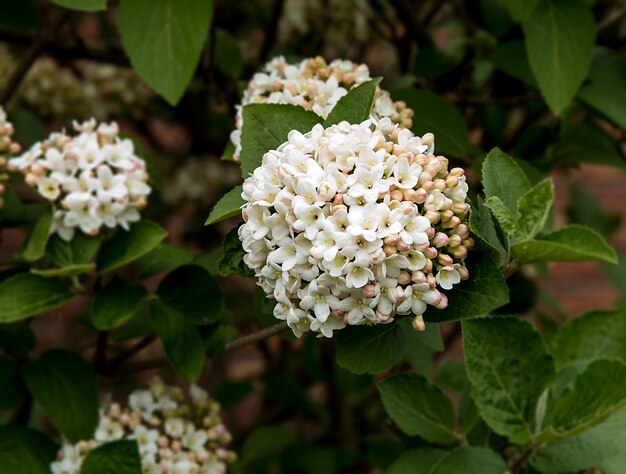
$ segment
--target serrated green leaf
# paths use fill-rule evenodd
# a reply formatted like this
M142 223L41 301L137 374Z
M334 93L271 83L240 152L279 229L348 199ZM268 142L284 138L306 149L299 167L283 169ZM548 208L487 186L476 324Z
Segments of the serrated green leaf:
M468 280L462 282L446 293L448 300L448 306L444 309L439 309L429 306L424 314L424 320L428 322L440 322L466 319L486 314L508 303L509 299L509 292L506 282L497 266L490 257L479 252L471 252L466 261L467 268L470 276Z
M370 117L375 97L376 90L381 79L376 77L353 88L344 96L340 98L324 122L325 127L344 121L354 124L359 124Z
M516 318L488 318L462 321L464 348L467 372L472 384L472 395L482 417L495 432L507 437L514 443L522 444L528 441L535 432L535 412L539 398L555 376L555 371L552 357L547 354L541 336L526 322Z
M150 318L153 328L161 341L167 357L176 372L188 381L193 382L199 377L203 369L205 357L202 339L196 327L182 314L159 301L152 301L149 306Z
M566 262L595 260L610 263L617 263L617 257L615 252L596 231L584 226L573 224L545 235L538 239L521 242L514 244L511 249L514 259L519 263L562 261Z
M499 237L494 224L490 211L485 205L481 197L477 196L474 203L471 207L469 225L471 232L480 239L479 244L485 248L498 266L501 266L504 262L506 254L506 250Z
M482 181L486 198L494 197L498 197L513 213L517 212L517 204L519 199L531 189L531 184L521 167L512 157L503 152L498 148L494 148L488 154L482 166Z
M107 7L106 0L52 0L52 2L58 5L69 9L87 12L93 12L106 10Z
M242 114L243 122L241 138L242 149L240 156L244 178L253 172L261 163L263 155L268 151L276 148L286 141L289 132L295 130L305 133L310 131L314 126L324 120L314 113L298 106L286 104L251 104L243 107Z
M16 321L47 312L64 305L71 300L74 296L66 282L55 278L47 278L40 276L26 273L16 275L3 281L0 285L0 323L6 323Z
M498 196L493 196L488 198L485 204L490 210L504 232L508 235L511 240L519 240L522 236L522 231L519 226L517 217L504 203Z
M464 156L468 149L468 128L462 115L454 106L434 93L425 90L409 89L393 90L393 96L395 100L403 100L415 111L412 130L419 136L431 131L435 136L435 149L457 156Z
M531 68L544 98L552 111L559 115L575 95L586 76L589 70L595 37L595 23L590 8L581 0L541 0L528 19L523 25L527 52Z
M132 284L120 278L115 278L95 295L93 302L91 314L91 320L96 328L103 331L112 329L124 323L134 315L138 308L142 300L147 295L147 290L142 286Z
M454 409L450 400L439 388L429 382L424 376L412 373L403 373L388 378L377 384L386 411L399 427L408 435L417 435L430 442L438 442L447 440L454 437L455 419Z
M527 239L534 238L544 227L548 217L554 201L554 185L551 178L547 178L534 186L533 188L520 197L517 207L519 217L518 226L521 230L523 239Z
M221 318L225 307L224 298L221 290L214 278L202 267L195 265L187 265L179 268L167 275L158 288L157 293L165 304L183 314L197 324L209 324L215 322Z
M52 221L52 210L47 208L37 221L30 233L23 252L22 255L25 260L30 261L35 261L40 259L44 255L49 238Z
M103 244L97 259L97 268L99 274L108 272L128 264L138 259L152 250L167 236L167 232L154 222L146 221L139 221L131 226L129 231L120 230L108 241Z
M377 373L387 370L400 360L406 348L406 337L400 326L395 323L370 326L352 326L338 332L336 343L336 351L337 363L342 367L354 373L360 374L365 373Z
M506 465L503 459L495 452L486 448L478 447L463 446L451 451L437 450L430 448L422 448L409 451L396 460L387 471L387 474L502 474L506 469Z
M161 0L157 3L150 0L121 0L118 10L118 22L123 45L132 65L142 79L174 106L180 99L193 76L209 31L213 14L213 2L209 0Z
M81 474L142 474L142 466L137 440L119 440L106 443L88 452L81 466Z
M36 430L20 426L12 425L0 426L0 465L4 472L12 474L50 474L50 464L55 460L59 447L54 441L44 434Z
M29 390L35 399L43 408L53 423L70 442L75 443L81 440L91 439L99 418L98 412L99 402L98 387L95 374L90 365L76 354L72 352L61 350L52 350L47 352L38 360L25 363L20 370L20 374Z
M147 254L135 261L134 265L136 277L140 279L145 279L161 273L170 271L180 266L190 263L193 259L193 255L184 248L171 244L165 243L161 243Z
M245 204L245 200L241 196L243 186L239 185L228 192L221 198L213 208L204 225L210 225L238 215L241 216L241 207Z
M547 428L542 435L542 439L554 439L570 437L582 432L600 423L616 412L626 404L626 364L620 361L600 359L591 362L587 367L575 380L572 388L563 392L558 398L549 400L545 422Z

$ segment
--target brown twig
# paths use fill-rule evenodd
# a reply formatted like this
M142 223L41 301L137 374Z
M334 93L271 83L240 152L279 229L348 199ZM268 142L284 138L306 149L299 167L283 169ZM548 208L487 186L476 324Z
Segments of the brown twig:
M284 331L288 327L286 322L281 322L260 330L254 333L236 339L225 345L224 351L232 351L253 343L258 342L266 338Z
M530 458L534 453L536 449L536 446L530 443L521 453L510 461L507 467L506 474L514 474L524 467Z
M596 31L597 34L600 34L622 19L626 14L626 5L614 11L609 15L597 24Z

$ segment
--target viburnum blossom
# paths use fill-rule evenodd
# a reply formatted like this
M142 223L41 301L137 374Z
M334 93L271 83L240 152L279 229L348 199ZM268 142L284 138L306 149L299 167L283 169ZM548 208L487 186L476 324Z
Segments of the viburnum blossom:
M255 273L267 296L277 299L274 317L286 321L297 336L307 331L316 331L327 337L348 325L388 323L397 315L414 315L414 327L424 329L423 315L428 305L443 309L448 301L444 292L469 276L464 262L468 249L474 245L467 222L470 205L465 202L468 189L463 168L448 169L448 158L434 155L434 137L430 132L420 138L386 118L354 125L345 122L325 128L318 124L308 133L290 132L287 142L265 154L261 164L243 184L243 215L245 222L238 230L246 254L243 260Z
M143 473L225 474L229 464L236 459L235 453L227 449L232 437L220 418L220 405L208 397L208 392L194 385L189 389L190 401L186 398L180 388L166 385L156 376L152 381L148 390L135 390L129 397L127 407L110 402L101 409L100 420L93 439L82 441L74 445L65 442L59 452L56 461L50 465L53 474L79 474L84 460L91 450L103 444L118 440L136 440Z
M77 228L89 235L97 235L102 227L112 228L119 226L128 229L130 223L140 220L139 210L147 204L146 198L152 190L147 183L148 178L145 162L135 154L132 140L118 138L118 126L115 122L97 125L96 120L92 119L81 124L73 123L78 135L72 136L62 133L52 133L46 141L35 143L28 151L9 161L9 166L13 169L22 171L26 176L26 182L53 205L54 215L52 230L65 240L71 240Z
M244 105L265 103L276 104L290 104L300 106L326 118L340 99L352 88L372 79L367 65L338 59L328 63L320 57L306 59L296 64L288 64L283 56L279 56L267 63L262 72L256 73L244 92L241 104L237 106L236 124L237 128L230 136L235 148L234 156L237 160L241 150L241 130L243 123L242 110ZM393 102L388 92L378 88L372 110L372 117L376 119L388 117L395 123L409 129L412 124L413 110L407 107L403 101Z
M6 113L2 107L0 107L0 208L3 204L3 200L1 196L5 191L5 187L4 183L9 180L9 176L6 172L9 158L14 155L20 152L20 146L12 141L12 136L14 132L13 126L7 119Z

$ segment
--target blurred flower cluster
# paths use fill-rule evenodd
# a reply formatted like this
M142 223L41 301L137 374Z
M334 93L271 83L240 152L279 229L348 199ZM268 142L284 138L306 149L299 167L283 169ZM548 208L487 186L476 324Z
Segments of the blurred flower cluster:
M2 107L0 107L0 207L2 207L3 203L2 195L5 189L5 183L9 180L9 176L6 171L8 170L8 162L11 157L12 156L20 152L20 146L12 141L12 136L14 132L13 126L7 119L6 113Z
M307 134L291 131L287 142L265 154L260 167L244 182L242 196L247 202L243 209L244 223L238 231L246 254L243 260L255 273L266 294L277 300L273 316L287 322L297 336L307 331L321 332L325 337L332 337L333 331L351 325L387 323L397 315L413 315L416 329L424 329L423 315L429 304L439 309L448 306L444 292L469 276L464 262L468 248L474 244L467 223L470 206L465 202L468 189L463 168L448 169L448 158L434 155L434 136L429 133L420 138L385 117L377 121L368 120L356 126L345 122L325 128L318 124Z
M24 173L26 182L53 205L54 217L52 231L67 241L72 240L76 227L90 235L96 235L103 226L110 228L118 226L128 229L130 223L140 220L139 210L147 204L146 198L152 189L147 183L148 178L145 162L134 153L134 145L130 139L120 139L118 126L115 122L97 125L95 118L81 124L73 123L78 135L72 136L62 133L52 133L46 141L35 143L28 151L8 161L10 168Z
M161 378L155 377L147 390L137 390L131 393L126 407L116 403L109 403L101 410L99 423L93 439L73 444L65 443L59 452L57 461L51 463L52 474L80 474L82 463L91 450L105 443L120 440L137 440L143 472L151 474L169 473L186 474L223 474L227 472L228 463L233 462L237 456L227 448L232 437L220 417L220 405L211 399L206 391L194 385L190 388L188 401L179 387L165 385Z
M372 79L367 64L357 64L348 60L335 60L328 63L321 57L306 59L297 64L289 64L281 55L267 63L263 71L255 74L244 92L241 105L237 106L236 124L237 128L230 136L235 148L235 159L239 156L241 149L241 130L243 123L242 110L244 105L264 103L297 105L314 112L325 119L340 99L352 88ZM378 88L371 115L375 119L386 117L405 128L411 128L413 112L404 102L393 102L388 92Z

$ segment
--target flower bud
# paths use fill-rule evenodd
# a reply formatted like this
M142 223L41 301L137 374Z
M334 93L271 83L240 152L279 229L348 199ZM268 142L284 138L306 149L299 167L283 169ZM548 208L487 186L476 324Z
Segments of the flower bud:
M368 284L370 285L365 285L362 289L363 298L370 299L374 297L376 293L376 288L374 285Z
M399 303L405 300L405 294L403 288L399 287L397 287L391 290L391 298L397 303Z
M391 192L391 198L392 200L401 201L403 200L403 193L401 190L397 189Z
M439 248L443 247L447 245L448 245L449 239L449 238L445 233L441 232L437 232L434 237L431 241L431 243L434 247Z
M438 309L445 309L448 305L448 299L446 295L442 293L442 297L441 300L434 306Z
M452 234L449 238L448 245L452 248L457 247L461 244L462 240L460 235L456 234Z
M397 278L398 282L398 283L402 285L406 285L410 283L411 281L411 275L408 273L404 271L403 270Z
M387 256L388 257L397 253L397 250L395 246L388 245L384 245L383 250L384 252Z
M426 326L422 315L420 314L421 315L416 315L414 319L412 321L412 325L415 331L420 332L424 332L426 328Z
M438 256L438 260L441 265L445 266L449 266L453 264L454 262L453 258L446 254L440 253Z
M462 259L466 257L467 255L467 249L465 246L461 245L457 247L450 250L450 252L454 257L458 259Z
M429 133L425 133L421 138L421 141L423 145L430 146L434 143L434 140L435 138L433 133L427 132Z
M391 234L384 238L384 243L390 245L395 246L401 239L400 235L396 234Z
M438 252L436 248L432 247L428 247L422 251L424 255L427 259L433 259L437 257Z
M377 319L382 323L388 322L391 317L391 315L387 314L383 314L378 310L376 310L375 313Z
M421 271L416 271L412 273L412 278L413 283L418 284L427 282L426 281L426 275Z
M440 215L438 212L434 211L427 211L424 215L429 221L432 224L436 224L440 219Z

